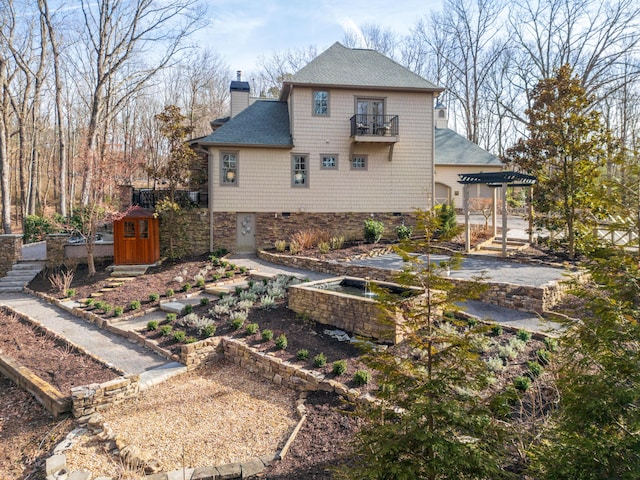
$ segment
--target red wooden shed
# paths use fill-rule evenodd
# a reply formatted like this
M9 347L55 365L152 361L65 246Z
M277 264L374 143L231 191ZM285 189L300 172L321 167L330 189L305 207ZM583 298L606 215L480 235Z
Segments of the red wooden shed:
M114 244L114 265L149 265L157 262L160 258L159 223L158 219L154 217L152 211L138 207L133 207L124 217L113 222Z

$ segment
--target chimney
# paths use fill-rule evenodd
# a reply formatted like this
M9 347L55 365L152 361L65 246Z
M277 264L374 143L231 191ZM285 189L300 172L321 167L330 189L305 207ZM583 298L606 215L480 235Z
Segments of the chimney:
M448 129L448 111L446 107L438 100L435 106L435 129Z
M249 83L241 80L242 73L239 69L236 73L236 80L231 82L230 88L231 118L235 117L236 115L249 106L250 88Z

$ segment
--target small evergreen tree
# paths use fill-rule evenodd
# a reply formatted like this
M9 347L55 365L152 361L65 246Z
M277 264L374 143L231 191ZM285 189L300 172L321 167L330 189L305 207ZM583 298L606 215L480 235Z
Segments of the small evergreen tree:
M355 444L356 466L340 468L339 478L360 479L496 479L508 476L501 467L504 456L500 427L493 418L487 405L488 398L478 393L486 388L488 372L473 349L471 339L486 327L477 326L470 328L454 316L445 318L443 312L456 310L455 302L479 292L479 286L457 287L442 273L448 267L455 266L455 259L438 264L431 261L435 233L442 230L440 220L435 212L418 212L416 230L424 234L424 240L405 240L397 250L405 262L406 268L398 279L401 284L418 288L424 294L423 301L413 303L401 302L381 289L377 289L383 318L393 318L401 311L404 348L374 349L365 356L366 364L376 372L374 376L380 387L376 393L379 402L363 407L361 412L370 422L361 432Z

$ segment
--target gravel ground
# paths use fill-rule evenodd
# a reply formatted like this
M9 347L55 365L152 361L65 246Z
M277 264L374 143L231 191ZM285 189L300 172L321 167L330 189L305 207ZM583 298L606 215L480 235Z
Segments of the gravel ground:
M217 465L246 460L254 456L273 455L285 442L298 420L295 408L296 392L277 386L234 365L223 363L189 372L143 392L139 397L101 413L105 421L116 433L160 461L164 471L179 470L182 466L191 467ZM104 443L86 438L67 452L67 464L70 470L87 470L98 476L103 475L118 478L139 478L135 472L126 472L118 459L104 452Z

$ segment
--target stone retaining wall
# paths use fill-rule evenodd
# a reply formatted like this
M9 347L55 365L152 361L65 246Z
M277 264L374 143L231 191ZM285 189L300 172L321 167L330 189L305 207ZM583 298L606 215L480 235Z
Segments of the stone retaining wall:
M129 398L137 396L140 390L139 383L139 375L131 374L100 384L92 384L71 388L72 413L75 417L81 419L120 403Z
M0 277L4 277L22 257L22 251L23 239L22 235L12 234L4 234L0 236Z
M489 287L480 300L503 307L528 312L534 312L541 313L549 310L563 298L571 287L570 283L560 282L553 282L540 286L526 286L507 283L491 282L482 282ZM260 250L258 254L259 258L272 263L296 268L312 270L325 273L362 278L369 278L383 281L392 282L400 272L395 270L382 269L321 260L309 257L286 255ZM571 279L580 282L586 280L586 273L572 273ZM450 279L454 282L468 283L468 280Z

